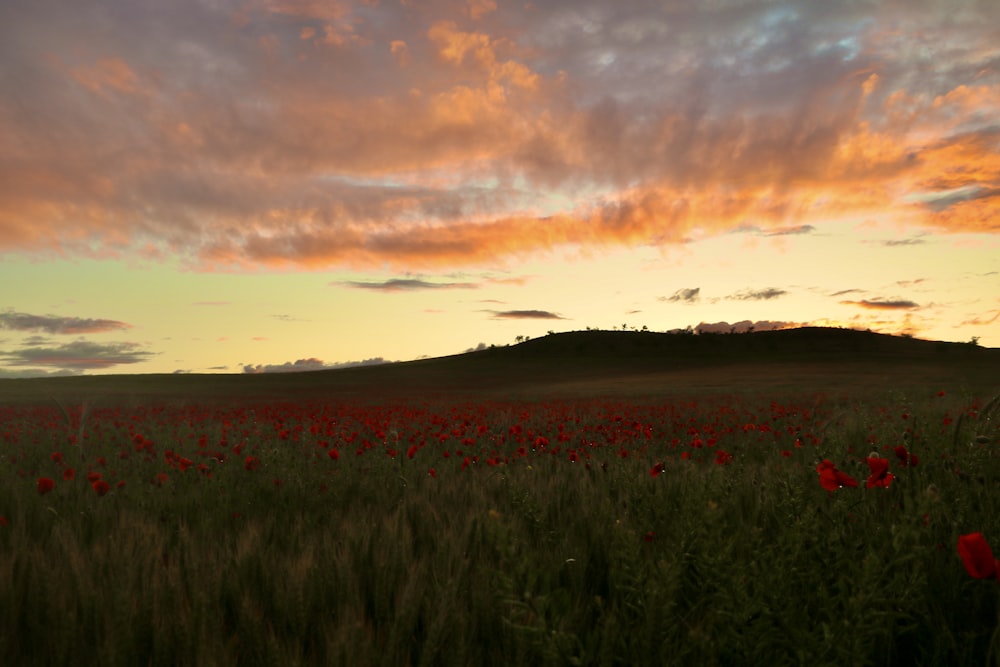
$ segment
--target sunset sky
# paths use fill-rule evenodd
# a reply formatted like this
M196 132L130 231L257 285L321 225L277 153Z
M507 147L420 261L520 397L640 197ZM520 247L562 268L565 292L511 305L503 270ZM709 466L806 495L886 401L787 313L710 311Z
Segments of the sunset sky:
M446 355L555 331L591 328L710 329L839 326L1000 347L1000 1L723 0L465 0L2 0L0 9L0 377L75 373L263 372Z

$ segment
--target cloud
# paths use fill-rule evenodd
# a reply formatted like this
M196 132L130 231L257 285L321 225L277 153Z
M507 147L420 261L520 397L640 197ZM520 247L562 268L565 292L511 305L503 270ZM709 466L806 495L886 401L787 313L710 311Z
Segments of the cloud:
M695 288L681 288L674 292L674 294L669 297L659 297L658 300L662 301L673 302L696 303L700 297L700 287Z
M541 310L509 310L507 311L490 311L495 319L555 319L557 320L566 319L561 316L552 312Z
M880 217L913 228L994 234L1000 180L995 113L1000 104L1000 53L992 26L1000 23L1000 5L976 2L942 20L940 2L886 7L864 3L768 1L728 3L557 1L505 7L491 0L462 3L361 3L266 0L240 5L183 0L155 5L137 15L127 3L104 1L97 12L86 2L10 0L0 12L0 49L8 75L0 79L0 125L6 138L0 170L0 252L42 257L122 257L133 253L204 270L280 268L420 269L488 265L559 249L684 243L689 238L741 230L776 237L819 232L830 219ZM933 77L923 56L933 44Z
M300 372L324 370L384 364L390 362L381 357L377 357L364 360L335 363L328 364L317 358L307 358L281 364L272 364L260 365L247 364L242 367L245 374L278 373Z
M391 279L383 281L345 281L331 284L343 285L355 288L390 292L424 290L429 289L476 289L480 286L476 283L462 282L432 282L419 279Z
M906 246L913 245L919 245L927 242L921 238L909 238L907 239L892 239L879 242L882 245L888 247Z
M787 294L786 290L775 288L767 288L759 290L748 289L737 292L730 295L725 298L733 300L771 300Z
M756 331L778 330L805 326L805 323L780 321L761 320L757 321L743 320L732 324L724 321L713 323L700 322L694 329L697 333L743 333L751 330Z
M862 307L867 309L882 310L910 310L919 308L920 305L910 300L896 299L895 300L876 298L877 299L855 301L849 300L840 301L839 303L845 305L853 305Z
M998 309L975 315L961 322L959 326L964 326L968 325L975 326L985 326L991 324L1000 320L1000 309Z
M64 369L52 371L43 369L26 369L12 370L0 368L0 379L13 379L28 378L51 377L63 377L76 376L82 374L82 371L69 369Z
M80 339L69 343L53 346L29 346L13 351L0 351L0 358L6 366L32 366L55 367L67 370L78 371L93 369L106 369L118 365L134 364L147 361L155 355L151 352L143 350L138 344L129 342L103 343L96 343Z
M115 320L72 317L63 317L48 315L35 315L8 310L0 313L0 329L40 332L52 334L68 334L101 333L132 328L129 324Z
M775 228L765 233L766 236L778 236L797 235L808 234L816 231L816 227L810 224L804 224L792 226Z

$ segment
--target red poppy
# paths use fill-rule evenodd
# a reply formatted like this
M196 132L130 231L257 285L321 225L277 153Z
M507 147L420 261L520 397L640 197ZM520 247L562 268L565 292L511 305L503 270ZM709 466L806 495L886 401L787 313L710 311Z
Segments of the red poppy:
M87 478L88 482L94 483L102 478L101 473L94 471L87 473Z
M55 485L53 479L42 477L37 480L37 489L39 494L43 495L53 490Z
M910 453L904 445L899 445L894 448L894 452L902 465L912 467L917 465L919 461L917 455Z
M819 474L821 486L828 491L832 492L844 486L853 487L857 487L858 483L854 478L838 470L831 461L825 459L815 468Z
M649 473L652 477L656 477L665 471L665 467L662 462L658 462L650 469Z
M153 479L153 483L158 486L163 486L167 482L169 478L167 474L161 472L154 475Z
M417 445L414 444L409 447L407 451L407 455L408 459L413 459L419 449Z
M5 515L0 515L0 527L6 527L9 525L9 521Z
M72 468L65 468L62 474L64 481L72 481L75 477L75 470Z
M92 482L92 487L98 496L103 496L107 494L110 490L110 485L105 481L100 479Z
M878 457L868 457L866 461L870 469L870 474L866 482L866 488L881 487L888 488L895 476L888 471L889 463L887 459Z
M245 469L249 471L255 471L259 469L260 463L258 458L252 456L248 456L245 458L244 465Z
M54 462L58 464L63 463L63 455L59 452L54 452L50 455L50 459Z
M331 448L333 449L328 450L328 455L330 459L334 460L338 460L339 458L339 451L335 448Z
M715 463L718 465L724 465L729 464L732 460L732 455L727 452L723 450L717 450L715 458Z
M655 541L655 532L651 530L646 532L643 536L643 540L648 543Z
M968 534L958 537L957 549L966 570L972 577L980 579L1000 578L1000 561L996 560L988 543L980 532Z

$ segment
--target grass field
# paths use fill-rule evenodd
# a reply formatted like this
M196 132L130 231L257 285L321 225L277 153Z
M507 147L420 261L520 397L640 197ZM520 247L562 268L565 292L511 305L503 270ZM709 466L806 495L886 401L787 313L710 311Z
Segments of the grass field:
M636 333L581 332L443 360L288 377L182 376L79 378L0 382L0 647L5 664L179 665L527 665L858 664L992 665L1000 662L1000 587L992 554L959 554L959 537L978 533L1000 549L1000 427L996 351L884 337L826 339L826 331L789 338L706 337L703 341L638 338Z

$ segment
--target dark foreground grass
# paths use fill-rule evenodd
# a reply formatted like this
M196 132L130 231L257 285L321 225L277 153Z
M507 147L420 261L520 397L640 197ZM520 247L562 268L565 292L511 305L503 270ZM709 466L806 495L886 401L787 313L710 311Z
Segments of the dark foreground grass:
M415 423L438 420L442 437L409 451L405 437L414 424L372 422L368 449L365 429L346 442L295 425L300 412L276 410L248 439L225 439L228 414L205 412L193 426L121 414L114 418L67 410L65 430L42 411L8 413L0 485L0 654L5 664L176 665L984 665L998 662L998 581L971 579L955 551L958 535L979 530L1000 547L996 406L980 399L894 399L878 405L808 401L806 410L762 399L753 405L688 403L632 439L608 435L645 430L628 407L585 404L489 406L480 412L480 446L452 435L465 418L447 407L410 414ZM916 468L893 461L894 479L888 488L864 488L870 448L891 456L897 443L920 455ZM175 462L206 435L228 447L228 461L180 471ZM859 488L822 489L815 467L825 457L860 480ZM112 490L100 497L84 477L86 470L102 471ZM587 435L557 443L557 422ZM54 476L55 490L40 496L35 478ZM53 474L73 466L73 481ZM161 486L150 482L161 472L169 477ZM528 432L527 446L512 436Z

